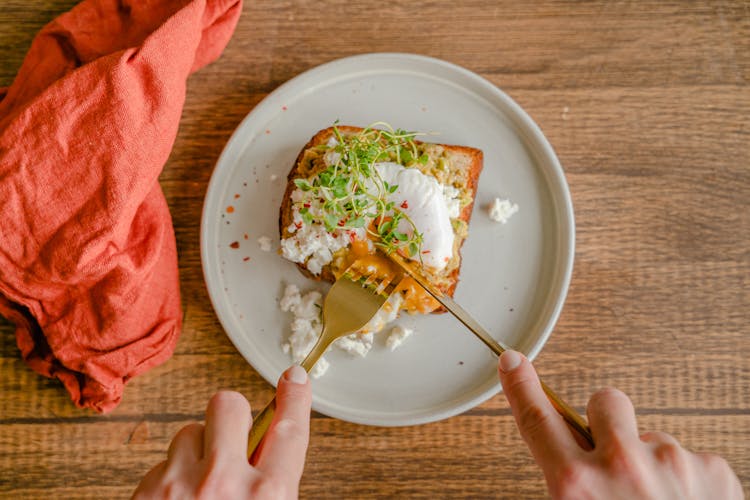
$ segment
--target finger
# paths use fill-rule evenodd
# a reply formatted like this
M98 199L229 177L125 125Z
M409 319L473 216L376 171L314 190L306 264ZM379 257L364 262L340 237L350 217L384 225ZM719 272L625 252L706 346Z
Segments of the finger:
M294 365L283 374L278 383L276 398L276 413L260 450L257 463L257 468L263 471L274 475L291 484L297 484L301 478L309 439L309 432L311 397L311 387L305 370L299 366Z
M251 413L250 406L247 400L242 394L232 391L219 391L210 399L206 412L206 420L204 438L204 456L219 455L227 456L240 460L246 460L247 442L251 421Z
M551 471L562 462L568 460L579 451L579 447L564 421L551 404L542 390L538 377L531 363L522 355L514 351L505 351L501 356L499 362L499 372L503 390L511 408L520 432L540 466L546 471Z
M646 432L640 435L640 440L646 443L658 445L664 444L675 445L679 446L679 442L672 436L666 433L657 431L652 431L650 432Z
M175 436L170 444L168 451L168 462L182 461L187 462L198 462L203 456L204 425L193 423L182 428Z
M634 407L628 396L616 389L608 388L597 392L591 398L587 407L587 413L592 434L598 449L600 445L607 446L613 444L621 444L639 439L638 431Z
M710 491L705 491L703 498L709 498L744 499L743 489L738 477L724 458L716 455L705 453L693 455L693 459L698 463L696 469L700 470L705 479L702 483L710 488Z
M143 478L132 495L132 500L148 499L153 498L157 498L161 490L162 478L165 474L167 467L167 461L162 461L150 470Z

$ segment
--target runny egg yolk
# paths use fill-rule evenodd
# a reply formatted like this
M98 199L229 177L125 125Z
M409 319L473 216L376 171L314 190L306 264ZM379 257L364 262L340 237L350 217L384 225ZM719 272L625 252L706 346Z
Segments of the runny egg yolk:
M403 272L398 266L383 255L379 253L365 240L354 239L349 248L343 270L347 268L356 261L367 274L382 279L390 279L398 284L396 291L402 293L404 298L401 308L410 313L427 314L439 308L440 304L414 280Z

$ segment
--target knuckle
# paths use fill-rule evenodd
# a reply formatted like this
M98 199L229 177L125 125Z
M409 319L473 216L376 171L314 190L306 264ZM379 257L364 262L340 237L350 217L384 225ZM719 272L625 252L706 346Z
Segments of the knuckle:
M204 467L197 482L195 497L199 499L227 498L231 498L237 479L230 464L223 460L215 453L211 453L205 457Z
M307 429L294 420L286 418L277 422L271 430L272 433L279 437L289 440L306 440L308 433Z
M179 498L185 495L184 487L182 486L181 482L173 479L166 481L163 488L163 492L160 492L162 498L166 499Z
M554 491L553 497L563 499L576 499L581 497L586 489L589 481L587 477L588 476L587 467L582 463L578 461L569 461L560 466L556 471L553 478L553 483L549 488Z
M526 394L536 385L538 385L532 376L524 371L520 372L513 372L513 376L508 378L506 391L510 394Z
M285 384L284 389L277 392L277 402L284 405L293 406L307 405L309 406L311 398L311 392L308 386L296 384Z
M677 444L676 439L670 435L666 433L658 431L650 431L648 432L644 432L640 437L641 441L647 443L651 443L655 444L664 443Z
M660 443L654 450L654 456L658 462L669 466L682 468L686 463L686 459L687 459L685 451L678 445L671 443Z
M602 448L601 455L602 463L607 470L615 474L627 477L637 477L641 472L641 465L642 461L637 458L632 447L615 436Z
M518 419L519 427L522 433L527 439L536 440L537 438L550 423L552 417L551 413L535 405L527 405L520 410L518 414Z
M280 499L289 498L289 494L286 489L285 483L277 479L271 475L264 475L255 480L251 485L249 498L265 500L266 499Z

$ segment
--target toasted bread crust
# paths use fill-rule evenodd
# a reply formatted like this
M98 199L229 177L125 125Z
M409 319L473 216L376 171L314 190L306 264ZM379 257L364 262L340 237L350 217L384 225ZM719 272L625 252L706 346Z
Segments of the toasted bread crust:
M300 165L307 150L316 146L327 143L333 132L333 127L329 127L316 133L300 151L287 177L287 184L280 208L279 217L279 232L282 240L291 234L286 229L293 223L291 195L296 188L294 180L301 177L299 170ZM465 187L471 192L471 201L462 208L458 218L469 225L477 190L478 179L483 166L483 154L481 150L466 146L438 144L451 154L460 156L467 166L465 170ZM441 287L442 291L452 297L459 280L461 261L460 250L466 238L461 238L456 249L458 253L459 263L447 277L449 285ZM329 265L324 266L320 274L316 276L308 270L304 264L297 263L296 265L305 276L313 280L335 282L335 277ZM361 127L343 126L335 127L344 135L357 133L363 130ZM434 312L445 312L441 309Z

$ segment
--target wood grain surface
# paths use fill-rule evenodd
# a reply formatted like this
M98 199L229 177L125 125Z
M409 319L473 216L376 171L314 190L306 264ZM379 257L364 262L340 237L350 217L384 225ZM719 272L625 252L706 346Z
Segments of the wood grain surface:
M179 256L185 325L173 359L128 383L122 405L106 416L74 408L60 383L35 375L20 359L11 324L0 319L0 496L7 498L127 498L148 469L164 458L170 438L184 424L202 419L206 401L220 387L241 390L257 409L270 398L273 390L240 356L221 329L207 295L200 266L199 225L203 198L217 157L240 120L274 88L304 70L342 56L377 51L408 51L442 58L477 72L507 92L538 122L558 154L570 185L577 221L577 253L569 295L558 326L535 364L547 383L582 411L591 392L612 385L628 392L636 406L641 430L661 430L675 435L687 448L724 455L750 493L750 31L750 2L438 1L377 3L360 0L247 0L235 34L221 59L190 78L180 132L160 180L173 213ZM499 396L464 414L435 424L400 428L364 427L313 414L311 444L301 490L302 498L545 498L545 483L517 432L505 399ZM5 0L0 11L0 86L10 84L35 33L47 22L76 3L70 0Z

